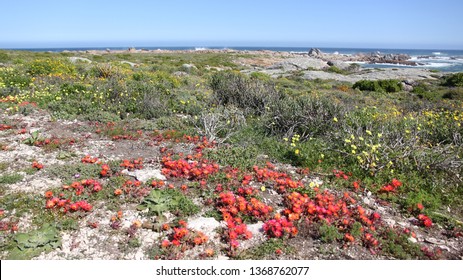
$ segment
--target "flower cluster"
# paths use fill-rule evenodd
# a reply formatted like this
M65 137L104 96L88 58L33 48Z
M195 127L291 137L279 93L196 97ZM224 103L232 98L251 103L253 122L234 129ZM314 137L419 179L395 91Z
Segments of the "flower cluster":
M260 182L270 181L274 181L276 190L280 193L284 193L288 189L295 189L303 186L302 182L298 181L294 181L287 173L278 172L274 170L274 166L270 163L266 163L268 168L260 168L254 165L253 170L255 174L255 178ZM243 184L247 184L252 179L245 176L244 181L243 179Z
M216 173L219 169L219 165L215 163L211 163L204 159L200 161L184 160L186 159L173 160L169 157L164 157L162 160L162 166L163 164L162 172L164 175L172 177L182 177L187 178L191 180L200 179L205 179L210 175Z
M51 197L47 197L50 196L50 195L47 191L46 196L48 199L46 202L45 208L48 209L63 209L61 210L65 213L69 212L75 212L81 210L85 212L88 212L92 210L92 205L90 204L85 200L81 200L74 202L73 202L69 199L62 198L54 196L51 194Z
M151 188L143 187L141 183L142 182L135 180L136 181L128 180L122 185L122 187L115 190L114 193L117 197L118 196L124 193L133 197L142 197L146 196L149 192Z
M365 246L370 247L378 246L378 242L374 237L373 233L376 231L376 227L381 224L381 216L375 212L369 213L361 206L356 204L357 202L346 191L341 198L326 190L322 192L316 188L316 195L312 198L306 194L302 194L298 192L292 192L286 196L284 201L287 208L281 212L289 223L301 220L303 218L308 225L316 223L321 223L335 226L337 230L344 234L344 240L348 242L356 241L352 233L354 224L361 227L356 229L362 231L355 234L363 233L363 242ZM275 231L275 227L279 224L274 221L272 225L276 225L273 228L268 225L266 227L266 232L272 229ZM267 234L271 237L279 237L272 232Z
M419 214L418 217L419 222L421 226L424 226L429 228L430 226L431 228L433 224L431 219L427 216L423 214Z
M333 174L334 174L336 178L341 178L345 180L348 180L349 178L349 176L342 171L340 170L335 170L337 169L333 170Z
M120 165L120 167L122 167L129 170L130 171L136 169L143 169L143 159L141 158L137 158L139 159L131 159L133 160L124 159Z
M224 231L222 235L224 239L229 245L229 254L234 256L236 249L240 246L239 240L246 240L252 238L252 233L247 229L247 225L243 222L241 218L235 217L232 213L225 211L227 210L222 210L222 216L227 225L227 227Z
M402 182L394 178L391 182L383 186L380 190L380 192L388 193L392 193L396 192L397 189L401 186L402 186Z
M85 179L87 180L76 181L72 183L69 185L64 185L63 188L65 190L74 190L75 194L75 195L79 196L83 194L85 190L87 194L98 192L102 190L102 185L97 181L93 179Z
M219 198L217 202L217 207L223 212L230 213L234 217L239 214L252 217L258 220L265 220L270 215L273 210L273 208L260 201L256 198L252 197L248 200L243 196L237 195L230 191L226 192L219 193Z
M173 227L171 230L169 226L163 226L163 230L167 230L170 231L168 237L161 242L161 247L166 249L170 248L175 249L179 249L183 252L196 246L204 244L208 241L208 237L204 233L199 231L195 231L188 229L186 223L182 223L179 227Z
M81 159L82 164L83 163L88 163L92 164L97 163L99 159L96 157L92 157L89 155L87 155L85 156Z
M34 168L38 170L44 169L43 168L44 166L36 161L35 160L32 164L32 168Z
M4 124L0 124L0 131L11 129L12 129L12 126Z
M112 174L110 166L107 164L102 164L101 167L100 176L103 177L110 177Z
M298 231L291 221L289 221L285 216L281 217L281 215L277 214L275 218L270 220L266 221L263 227L264 232L266 233L269 238L277 238L290 237L288 238L294 237L297 235Z

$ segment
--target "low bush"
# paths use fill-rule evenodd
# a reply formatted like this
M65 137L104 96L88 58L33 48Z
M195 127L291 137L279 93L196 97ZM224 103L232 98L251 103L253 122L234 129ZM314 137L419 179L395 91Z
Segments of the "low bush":
M231 71L225 72L224 71L213 74L209 83L213 91L213 102L217 105L232 105L243 110L246 115L253 115L258 116L264 114L268 107L276 102L280 99L281 95L272 83L265 82L259 79L252 79L240 73Z
M337 104L324 97L313 96L309 95L302 95L300 96L287 96L271 106L270 111L266 116L264 124L268 132L274 135L278 135L286 137L291 137L297 133L302 141L311 137L322 136L337 128L336 120L343 114L343 109Z
M359 89L363 91L367 91L386 92L390 93L395 92L399 92L402 88L400 81L396 80L379 80L375 81L367 80L362 80L357 82L353 85L354 90L355 89Z
M463 87L463 73L461 72L459 73L451 74L451 75L443 77L442 85L450 87Z

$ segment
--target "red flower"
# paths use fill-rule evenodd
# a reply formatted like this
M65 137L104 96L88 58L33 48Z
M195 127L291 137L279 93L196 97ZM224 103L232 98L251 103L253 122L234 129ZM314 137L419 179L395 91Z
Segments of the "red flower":
M170 241L166 239L167 240L163 240L161 244L162 247L165 248L170 246L171 245Z
M239 247L239 242L236 240L232 240L231 239L230 244L232 248L236 248Z
M391 184L392 182L392 185L396 188L400 187L402 184L402 182L401 182L395 178L393 178Z

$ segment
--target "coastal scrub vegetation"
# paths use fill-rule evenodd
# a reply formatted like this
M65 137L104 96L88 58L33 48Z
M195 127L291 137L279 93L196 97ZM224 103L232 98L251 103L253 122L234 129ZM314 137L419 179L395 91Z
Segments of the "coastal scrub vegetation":
M439 80L420 81L412 91L403 91L400 80L360 81L353 84L319 80L307 81L298 73L276 78L261 73L243 74L236 60L250 55L221 53L115 54L82 54L81 60L70 60L70 54L2 51L0 55L0 129L2 150L15 149L4 141L9 137L22 137L32 149L54 156L58 161L48 166L31 157L17 170L18 164L2 158L2 174L0 178L1 244L4 258L32 258L62 246L59 231L74 231L77 224L96 230L104 225L112 233L124 230L122 243L132 244L134 249L144 245L139 239L141 230L156 231L157 239L146 251L153 259L179 259L190 251L200 252L194 258L214 258L219 252L231 258L314 258L310 255L294 255L303 239L309 238L331 248L355 247L378 256L405 259L457 258L439 247L416 243L416 233L461 237L463 213L463 94L462 73L445 76ZM52 122L83 123L72 127L79 136L76 140L63 135L52 137L20 124L22 117L49 112ZM49 187L44 193L24 195L31 203L17 203L18 197L8 189L29 176L59 179L63 186ZM217 230L220 245L213 243L205 233L189 228L186 220L197 215L212 217L227 224ZM110 148L118 145L133 154L154 146L158 147L150 162L137 158L117 158ZM269 241L252 248L240 247L254 235L247 225L262 222L261 231ZM81 158L77 156L87 141L101 138L108 142L98 154ZM158 166L165 177L142 182L133 178L147 164ZM141 212L139 217L153 223L148 226L138 220L126 225L122 209ZM408 226L386 223L382 216L402 217ZM95 221L99 216L90 214L99 211L112 214L105 223ZM32 216L31 225L22 229L20 221Z

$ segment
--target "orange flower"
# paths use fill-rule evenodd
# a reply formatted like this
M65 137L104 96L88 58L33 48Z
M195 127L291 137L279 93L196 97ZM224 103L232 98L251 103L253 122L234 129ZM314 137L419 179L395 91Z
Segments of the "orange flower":
M204 252L207 257L212 257L214 254L214 250L210 248L207 248Z
M45 196L46 198L50 198L53 197L53 192L51 191L47 191L46 193L45 191Z
M116 189L114 192L115 195L118 196L122 194L124 192L120 189Z

